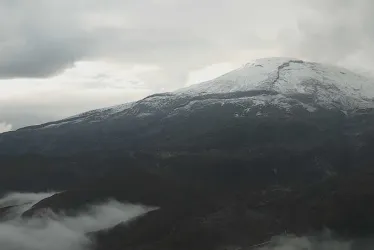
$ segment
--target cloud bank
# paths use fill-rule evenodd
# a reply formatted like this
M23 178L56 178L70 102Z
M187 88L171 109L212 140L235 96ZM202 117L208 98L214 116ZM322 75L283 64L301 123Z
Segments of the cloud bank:
M186 85L216 77L253 59L272 56L284 56L342 65L364 73L373 74L374 63L373 0L265 0L261 1L249 0L218 1L212 0L131 0L127 1L115 0L100 1L96 0L42 0L36 1L19 0L15 1L0 1L0 121L13 125L13 129L59 119L92 109L133 101L157 92L171 91ZM212 71L212 65L222 65L215 67Z
M284 25L288 25L287 9L283 5L291 6L291 0L285 0L281 3L273 0L255 1L236 0L231 2L209 0L205 1L189 0L159 0L131 1L109 0L105 4L97 0L67 0L62 3L57 0L43 0L31 3L24 0L19 1L2 1L0 15L2 48L0 55L0 78L37 78L53 76L70 67L79 61L101 59L133 64L157 64L168 69L168 76L175 79L181 78L179 74L189 68L199 67L231 58L243 50L267 49L275 43L266 37L279 27L272 27L277 20ZM259 22L267 19L272 22Z
M0 208L12 205L21 205L15 207L8 212L10 216L0 217L0 249L5 250L86 250L93 249L95 243L93 239L87 236L86 233L100 230L110 228L120 223L126 223L155 209L139 205L120 203L114 200L110 200L105 203L90 206L88 210L80 213L74 217L54 214L52 212L43 214L43 217L34 217L30 219L23 219L19 216L25 211L40 200L53 195L53 193L11 193L0 199ZM268 242L255 246L250 247L249 249L265 250L372 250L374 246L374 238L365 238L343 239L333 234L333 232L327 230L321 233L313 235L301 237L290 235L275 236Z
M110 228L120 223L125 223L133 219L146 213L152 209L141 205L125 204L112 200L102 204L93 205L86 211L82 212L76 216L72 217L49 213L42 217L36 217L29 219L23 219L18 216L26 209L21 205L27 202L34 204L41 198L47 197L52 194L20 194L11 194L0 200L0 207L11 204L20 206L10 210L11 216L5 217L5 221L0 222L0 246L2 250L67 250L86 250L92 248L94 243L86 234L87 233L104 229Z
M107 0L105 4L97 0L67 0L62 3L57 0L43 0L31 3L25 0L18 1L0 1L0 21L2 25L0 29L0 78L6 79L19 78L42 78L54 76L82 61L100 61L120 63L125 68L134 65L153 65L159 67L159 80L164 79L164 86L184 83L178 81L185 80L189 71L196 70L218 63L247 61L259 56L292 54L314 60L337 63L359 55L371 59L374 52L373 41L374 37L372 16L374 8L374 2L369 0L285 0L281 1L269 0L260 1L250 0L218 1L178 0L157 0L133 1Z

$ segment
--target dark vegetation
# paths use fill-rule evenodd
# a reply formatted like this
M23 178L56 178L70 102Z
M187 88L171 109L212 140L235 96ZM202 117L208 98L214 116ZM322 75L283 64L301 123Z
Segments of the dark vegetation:
M250 246L267 240L272 236L287 232L302 235L325 228L330 228L347 237L374 233L374 221L370 220L374 205L374 174L370 167L374 162L369 150L374 144L368 139L360 149L354 151L350 144L333 143L310 149L291 150L277 146L235 150L224 150L214 149L201 152L121 152L115 151L89 153L66 157L50 157L33 155L21 157L1 157L2 174L0 182L3 191L12 190L42 191L47 189L68 190L42 201L23 215L30 217L37 208L49 207L56 211L64 210L73 213L84 209L87 205L113 198L120 201L138 203L161 207L126 226L119 225L111 230L90 233L96 240L98 249L214 249L219 246Z
M3 154L0 158L0 192L62 190L63 192L41 201L22 216L31 216L40 208L49 207L57 212L63 210L73 214L90 204L113 198L118 200L160 207L127 226L119 225L110 230L89 233L97 242L97 248L101 250L138 249L214 249L219 246L250 246L267 240L272 236L286 232L303 235L326 227L334 230L345 237L359 236L374 233L374 222L371 214L374 208L374 175L372 169L374 162L374 116L370 110L360 113L353 113L348 116L339 111L322 109L313 113L295 108L291 114L268 107L268 117L256 117L256 109L243 116L232 118L238 108L228 105L223 108L214 106L170 119L160 114L144 119L135 119L132 115L100 123L90 123L50 130L24 130L3 135L0 139L0 149Z

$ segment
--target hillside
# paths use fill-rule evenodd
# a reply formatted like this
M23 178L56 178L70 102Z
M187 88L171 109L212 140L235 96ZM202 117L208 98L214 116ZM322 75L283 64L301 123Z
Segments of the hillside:
M159 207L128 226L119 225L111 229L90 233L97 241L97 249L220 249L227 246L245 248L268 240L273 236L286 232L304 235L329 227L346 238L374 234L374 223L369 217L374 205L372 201L374 156L372 152L374 145L374 81L342 68L287 58L270 58L255 61L215 79L170 93L156 94L135 102L88 112L58 121L25 128L0 135L0 193L11 191L33 191L64 190L39 202L23 214L23 218L29 218L48 208L57 213L64 212L72 216L92 204L112 198L120 201ZM8 208L1 208L0 213L6 212Z

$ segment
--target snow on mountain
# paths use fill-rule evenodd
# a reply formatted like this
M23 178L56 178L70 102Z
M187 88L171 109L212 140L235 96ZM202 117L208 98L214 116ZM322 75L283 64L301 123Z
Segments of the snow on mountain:
M156 94L138 101L112 107L91 111L56 122L49 123L39 128L49 128L69 124L85 122L91 123L99 122L108 118L114 118L126 115L133 115L139 118L149 117L157 113L164 113L169 117L177 115L181 112L187 112L207 107L211 105L233 105L243 108L241 115L255 107L258 108L272 106L288 111L292 107L300 107L309 112L314 112L320 108L331 109L338 109L345 113L353 112L360 109L374 108L374 80L339 67L289 58L264 58L256 60L213 80L190 86L170 93ZM256 115L262 115L261 110ZM238 113L232 116L237 117Z
M129 102L131 103L127 103L110 107L99 109L93 110L67 118L67 119L86 118L92 116L93 116L98 113L99 113L103 116L108 116L121 112L130 108L131 108L134 103L135 102Z
M175 93L181 94L196 95L206 94L238 92L254 90L270 90L275 91L285 96L291 96L297 94L311 95L315 98L316 104L327 107L331 107L336 104L340 105L342 109L346 110L357 108L369 108L374 107L373 103L374 93L374 80L360 75L343 68L333 66L287 58L266 58L257 60L229 73L210 81L198 84L180 90Z
M59 127L63 125L70 124L74 124L86 121L86 120L90 120L91 124L93 122L98 122L109 117L124 111L131 108L134 104L134 102L129 102L131 103L127 103L110 107L99 109L89 111L73 116L64 119L59 121L53 122L48 123L41 126L43 127L40 127L44 129L47 128L54 128Z

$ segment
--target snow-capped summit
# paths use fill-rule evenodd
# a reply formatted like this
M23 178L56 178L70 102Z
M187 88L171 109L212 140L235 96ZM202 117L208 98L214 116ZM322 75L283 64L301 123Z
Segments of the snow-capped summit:
M282 95L289 96L300 94L313 96L316 105L328 107L339 105L345 110L360 108L374 107L373 103L374 93L374 80L355 73L346 69L324 64L310 62L289 58L263 58L247 64L240 68L210 81L198 84L180 90L175 93L193 95L241 92L256 90L265 90L274 91Z
M112 119L128 117L132 119L142 119L156 116L169 118L183 114L183 115L218 105L222 107L232 106L235 110L231 117L243 117L251 113L261 116L266 115L269 108L274 108L292 114L292 109L301 109L308 112L314 112L320 109L336 109L346 114L362 109L369 109L374 108L374 80L342 68L290 58L262 58L247 64L240 68L209 81L187 87L174 92L151 95L139 101L91 111L59 121L37 126L37 128L50 128L81 123L94 123Z
M268 58L254 61L215 79L172 92L151 95L138 101L117 106L95 110L61 120L22 129L0 135L0 152L29 152L74 153L86 150L128 150L172 148L223 148L232 146L239 147L255 147L272 145L277 142L282 146L310 148L319 143L324 146L326 135L333 130L338 141L352 141L348 137L354 136L355 143L366 130L370 130L374 121L374 81L343 68L289 58Z

